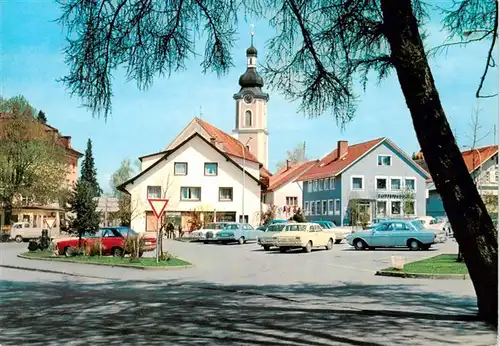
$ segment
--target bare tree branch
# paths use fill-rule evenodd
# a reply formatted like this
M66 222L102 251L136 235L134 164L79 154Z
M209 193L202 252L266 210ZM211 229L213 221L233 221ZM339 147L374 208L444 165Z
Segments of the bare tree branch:
M443 28L449 33L448 38L448 42L434 49L437 51L448 48L452 46L460 46L485 40L491 40L488 50L486 60L485 67L481 76L476 93L476 98L489 98L497 96L499 94L482 94L484 83L490 68L496 66L495 60L493 54L494 47L498 37L498 0L454 0L450 8L441 8L441 11L445 16L443 20ZM481 35L476 38L470 38L470 34L478 33ZM458 41L453 41L458 38Z

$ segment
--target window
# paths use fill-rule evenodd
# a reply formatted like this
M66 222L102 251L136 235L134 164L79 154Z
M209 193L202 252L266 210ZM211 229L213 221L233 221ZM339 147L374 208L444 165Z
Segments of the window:
M199 187L181 187L181 200L188 200L197 201L201 200L201 188Z
M407 200L408 201L404 201L404 214L408 216L411 216L416 215L415 208L415 201L411 201Z
M320 215L322 214L321 211L321 203L320 201L316 201L316 215Z
M218 174L218 164L216 163L210 163L206 162L204 168L204 172L205 176L217 176Z
M317 179L316 181L315 179L313 182L313 191L317 191L318 183Z
M312 181L308 181L304 183L308 184L307 185L307 192L310 193L312 192Z
M318 182L318 191L322 191L323 189L323 179L319 179Z
M334 190L335 188L335 179L334 177L330 177L329 182L329 186L330 190Z
M150 199L157 199L161 198L161 186L147 186L147 198Z
M329 200L328 203L328 213L329 215L333 215L334 209L334 205L333 200Z
M494 178L494 182L499 182L499 175L498 166L495 166Z
M327 201L322 201L322 214L325 215L328 213L327 205Z
M233 188L231 187L220 187L219 190L219 201L232 201L233 199Z
M376 202L376 213L377 217L382 217L387 216L387 202L385 201L380 201L380 200Z
M289 206L297 206L298 204L298 197L294 196L292 197L286 197L286 205Z
M185 162L175 162L174 165L174 175L178 176L187 175L188 164Z
M248 109L245 113L245 127L251 127L252 125L252 112L249 110Z
M304 213L305 215L309 215L309 202L304 202Z
M387 178L376 178L376 189L379 190L387 190Z
M329 178L325 178L324 181L324 189L326 192L329 188Z
M391 166L391 156L389 155L378 155L378 166Z
M340 199L336 199L334 202L334 214L336 215L340 215Z
M364 186L363 181L363 177L352 177L351 186L352 184L351 189L354 190L363 190Z
M391 215L400 215L401 213L401 201L391 201Z
M310 203L311 212L310 215L315 215L316 212L315 203L316 202L312 201Z
M411 191L415 191L415 187L416 179L414 178L405 178L405 188Z
M391 190L401 190L401 179L399 178L391 178Z

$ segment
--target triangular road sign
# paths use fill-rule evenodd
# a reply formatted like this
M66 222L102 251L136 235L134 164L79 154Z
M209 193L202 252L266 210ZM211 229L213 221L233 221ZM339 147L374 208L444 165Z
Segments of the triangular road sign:
M50 228L53 228L55 226L56 220L55 218L46 218L45 221L46 225Z
M164 211L167 205L169 200L167 199L148 199L148 201L157 219L159 219Z

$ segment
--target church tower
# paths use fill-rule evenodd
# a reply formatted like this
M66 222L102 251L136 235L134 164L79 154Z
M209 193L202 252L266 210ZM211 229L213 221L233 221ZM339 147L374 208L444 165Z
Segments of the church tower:
M268 142L267 119L267 103L269 99L269 95L261 90L264 85L262 77L258 74L256 69L257 63L257 51L253 44L253 38L254 34L252 29L251 36L251 46L246 50L247 64L247 68L245 72L239 79L240 91L232 96L236 100L235 128L233 132L238 140L247 146L250 152L263 164L265 168L268 168Z

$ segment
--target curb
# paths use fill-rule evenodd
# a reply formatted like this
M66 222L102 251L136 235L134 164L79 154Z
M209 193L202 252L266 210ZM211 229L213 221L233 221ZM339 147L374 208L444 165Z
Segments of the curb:
M455 280L470 280L470 276L467 274L432 274L414 273L398 272L394 271L380 270L375 273L376 276L398 277L403 278L417 278L432 279Z
M145 270L172 270L185 269L194 267L193 264L178 266L168 266L148 267L135 265L121 264L113 264L86 262L79 262L68 260L61 259L41 258L35 258L18 254L17 257L30 260L38 260L56 262L74 263L78 264L93 265L111 267L117 267L134 269ZM62 274L69 275L67 273L63 272L56 272ZM183 259L179 258L178 259L185 261Z

